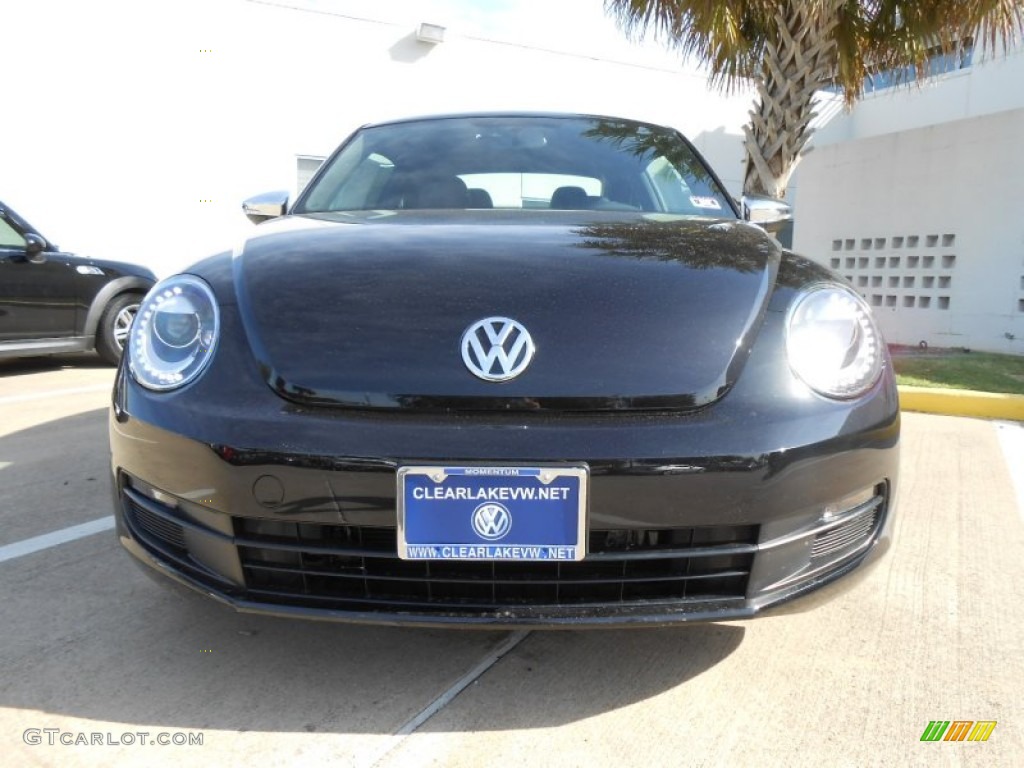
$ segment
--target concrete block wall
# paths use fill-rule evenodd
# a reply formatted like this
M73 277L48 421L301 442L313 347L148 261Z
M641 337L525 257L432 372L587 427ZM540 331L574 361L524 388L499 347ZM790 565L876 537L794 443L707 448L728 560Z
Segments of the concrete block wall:
M891 343L951 347L1024 354L1024 122L1024 109L1013 109L914 129L819 146L802 162L794 245L797 250L833 268L846 277L873 307L884 334Z

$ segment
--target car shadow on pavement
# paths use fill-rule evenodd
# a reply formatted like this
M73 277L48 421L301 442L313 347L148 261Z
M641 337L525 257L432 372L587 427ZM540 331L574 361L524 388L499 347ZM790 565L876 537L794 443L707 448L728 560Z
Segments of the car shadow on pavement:
M69 368L82 369L108 369L113 370L113 366L104 361L97 353L83 352L74 354L55 356L43 356L20 358L0 359L0 378L21 375L53 371Z
M0 690L9 720L40 729L66 717L164 729L385 734L393 733L508 640L509 632L363 626L239 614L203 596L172 590L147 578L109 531L0 563L0 581L8 598L0 602L0 663L6 671ZM737 650L746 630L739 624L699 624L661 629L532 632L461 696L492 695L505 698L500 721L485 723L444 720L450 730L545 728L586 718L652 698L707 671ZM106 420L102 409L18 432L0 440L15 439L20 446L59 445L69 420ZM92 520L111 514L110 479L82 485L78 502ZM35 485L35 498L18 501L25 515L47 514L52 489ZM104 446L84 446L60 455L62 466L91 463ZM11 502L0 485L0 505Z

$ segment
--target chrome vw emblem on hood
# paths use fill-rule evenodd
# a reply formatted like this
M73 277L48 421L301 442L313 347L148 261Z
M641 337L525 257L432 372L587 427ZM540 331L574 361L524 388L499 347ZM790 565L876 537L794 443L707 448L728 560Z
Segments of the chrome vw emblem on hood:
M535 347L532 339L525 327L516 321L505 317L488 317L473 324L464 332L461 342L462 357L467 368L476 376L487 381L497 382L510 380L521 374L529 365L535 353Z

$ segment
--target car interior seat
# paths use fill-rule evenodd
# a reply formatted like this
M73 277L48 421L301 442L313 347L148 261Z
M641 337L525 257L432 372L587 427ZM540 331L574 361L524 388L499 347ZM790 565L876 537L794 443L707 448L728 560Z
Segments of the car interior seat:
M486 190L479 188L471 188L467 190L468 207L474 209L490 209L494 207L492 199L490 195Z
M590 201L585 190L577 186L564 186L556 189L551 198L549 208L555 210L584 210L590 208Z
M466 184L456 176L449 177L424 178L411 187L405 196L404 208L433 209L463 209L469 207L469 198Z

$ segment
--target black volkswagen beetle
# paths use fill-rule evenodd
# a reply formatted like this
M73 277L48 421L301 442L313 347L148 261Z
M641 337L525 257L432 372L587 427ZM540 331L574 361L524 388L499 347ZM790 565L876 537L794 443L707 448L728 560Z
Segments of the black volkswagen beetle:
M120 360L132 320L143 296L156 282L153 272L141 266L80 256L64 251L43 236L11 208L0 201L0 359L96 350L107 363L115 364Z
M574 115L490 114L405 120L363 127L330 156L292 206L272 195L246 202L250 218L266 219L245 242L158 284L143 301L116 384L110 424L117 531L127 551L157 572L243 611L363 622L543 626L657 623L747 617L843 577L886 549L898 469L899 414L896 386L885 346L863 299L831 271L788 252L742 214L693 147L675 130L626 120Z

